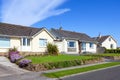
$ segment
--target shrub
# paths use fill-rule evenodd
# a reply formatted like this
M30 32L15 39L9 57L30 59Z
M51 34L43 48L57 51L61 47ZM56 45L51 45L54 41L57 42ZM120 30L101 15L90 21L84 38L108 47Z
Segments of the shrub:
M22 58L23 58L20 54L19 56L19 52L10 52L10 56L9 57L11 62L15 63L16 61Z
M9 57L10 61L14 63L18 60L22 58L23 58L19 53L15 47L12 49L13 48L9 49Z
M57 46L53 44L49 43L47 45L47 50L50 55L58 55L59 51Z
M10 52L16 52L17 50L17 48L15 46L14 48L10 48L9 51Z
M18 62L19 67L23 68L24 67L28 66L29 63L31 63L31 60L25 59L21 60Z
M105 53L120 53L120 49L106 49Z

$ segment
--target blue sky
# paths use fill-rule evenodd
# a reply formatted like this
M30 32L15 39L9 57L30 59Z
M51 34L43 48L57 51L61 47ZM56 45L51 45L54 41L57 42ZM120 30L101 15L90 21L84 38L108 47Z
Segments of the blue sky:
M62 25L63 29L68 30L85 33L92 37L97 36L98 36L99 33L101 33L101 35L112 35L118 42L119 47L120 45L120 33L119 29L120 25L120 0L0 0L0 22L4 22L23 25L29 26L40 27L45 27L49 29L52 28L58 28Z

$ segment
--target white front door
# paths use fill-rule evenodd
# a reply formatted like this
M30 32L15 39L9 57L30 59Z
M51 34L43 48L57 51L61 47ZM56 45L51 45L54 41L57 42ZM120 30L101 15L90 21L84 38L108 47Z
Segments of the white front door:
M30 42L31 42L30 38L22 38L22 51L29 51L27 52L31 51L31 49Z

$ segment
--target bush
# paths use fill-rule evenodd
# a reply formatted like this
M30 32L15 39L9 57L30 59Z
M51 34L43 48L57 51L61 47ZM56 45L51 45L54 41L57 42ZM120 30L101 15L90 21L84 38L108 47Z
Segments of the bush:
M106 49L105 53L120 53L120 49Z
M22 67L27 67L30 62L31 64L31 60L25 59L21 60L18 62L19 67L24 68Z
M59 51L56 45L49 43L47 45L47 50L50 55L58 55L59 53Z
M9 57L11 62L15 63L16 61L22 58L23 58L20 54L19 56L19 52L10 52L10 56Z
M13 48L9 49L9 57L10 61L14 63L18 60L22 58L23 58L19 53L15 47L12 49Z
M15 46L14 48L10 48L9 51L10 52L16 52L17 50L17 48Z

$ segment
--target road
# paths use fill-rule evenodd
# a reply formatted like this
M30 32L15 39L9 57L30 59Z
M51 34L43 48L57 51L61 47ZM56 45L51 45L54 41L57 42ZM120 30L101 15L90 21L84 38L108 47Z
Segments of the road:
M106 69L93 72L91 72L87 73L74 76L63 78L65 79L60 79L63 80L120 80L120 66L116 67Z

